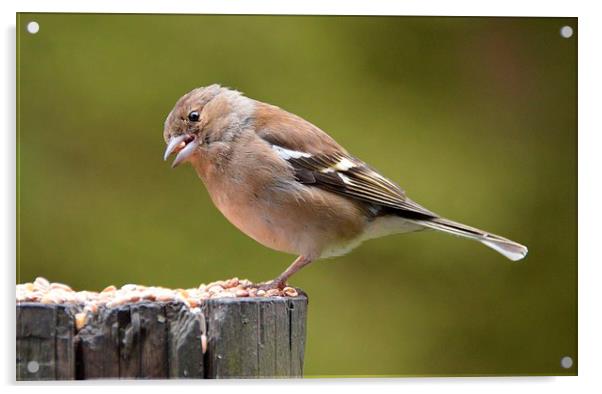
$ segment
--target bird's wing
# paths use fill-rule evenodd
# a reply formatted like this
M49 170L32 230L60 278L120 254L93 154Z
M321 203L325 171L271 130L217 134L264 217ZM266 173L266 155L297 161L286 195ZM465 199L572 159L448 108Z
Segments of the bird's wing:
M320 129L299 117L273 106L261 103L256 112L256 134L270 144L277 154L291 165L298 182L316 187L354 199L379 206L393 209L403 216L434 217L438 216L406 197L404 192L400 187L371 168L365 163L350 155L333 139Z
M433 217L438 216L408 198L400 187L371 168L365 163L347 154L336 153L328 155L311 155L294 157L290 155L286 160L290 163L295 171L295 175L298 181L302 183L315 186L346 197L389 208L406 213L411 213Z

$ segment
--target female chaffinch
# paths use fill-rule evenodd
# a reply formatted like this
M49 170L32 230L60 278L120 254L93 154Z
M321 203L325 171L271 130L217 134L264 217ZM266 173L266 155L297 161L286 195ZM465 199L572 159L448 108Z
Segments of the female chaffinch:
M167 145L164 160L176 152L172 167L189 161L205 185L213 202L229 221L244 233L267 247L299 256L280 276L263 285L264 289L283 287L290 276L316 259L343 255L366 240L391 234L432 229L478 241L514 261L522 259L527 253L527 247L510 240L439 216L409 199L401 188L349 153L322 130L305 120L278 107L245 97L240 92L215 85L195 89L180 98L166 119L163 134Z

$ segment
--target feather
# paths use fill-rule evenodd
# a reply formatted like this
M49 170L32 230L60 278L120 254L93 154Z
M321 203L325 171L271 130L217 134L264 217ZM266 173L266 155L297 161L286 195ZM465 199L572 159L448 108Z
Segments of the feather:
M528 252L527 247L518 243L497 235L485 232L485 231L443 218L436 218L429 220L415 220L413 221L425 227L445 232L451 234L471 239L478 241L503 255L512 261L516 261L520 260L526 256Z
M410 214L404 216L425 218L438 216L432 212L422 207L406 197L404 192L400 187L371 168L365 163L347 154L337 152L330 154L318 154L314 155L295 151L295 155L284 151L282 147L273 144L274 150L293 167L297 180L301 183L318 187L350 198L396 210L396 214L403 217L405 213Z

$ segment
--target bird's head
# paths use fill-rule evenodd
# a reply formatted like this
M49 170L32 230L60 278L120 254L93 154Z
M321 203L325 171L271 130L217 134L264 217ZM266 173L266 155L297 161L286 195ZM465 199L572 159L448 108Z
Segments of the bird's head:
M172 154L177 154L171 166L175 167L185 161L189 161L203 149L213 142L221 141L232 123L232 114L235 108L232 104L241 97L239 92L222 87L216 84L195 89L181 97L167 117L165 122L163 134L167 146L164 155L164 161Z

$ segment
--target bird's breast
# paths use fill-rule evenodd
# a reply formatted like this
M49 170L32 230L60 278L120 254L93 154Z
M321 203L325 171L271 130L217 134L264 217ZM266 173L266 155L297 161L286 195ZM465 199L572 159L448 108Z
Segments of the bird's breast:
M267 181L260 186L260 173L253 181L253 187L228 176L219 180L204 181L213 202L225 217L238 229L266 247L283 252L317 258L323 255L323 251L335 245L344 244L348 241L356 239L363 231L366 224L365 216L355 203L334 194L305 186L296 186Z
M241 231L263 245L272 249L284 252L301 254L295 239L301 235L303 225L300 220L294 224L293 214L284 212L280 205L242 188L234 186L215 189L208 188L212 200L221 213L236 227Z

